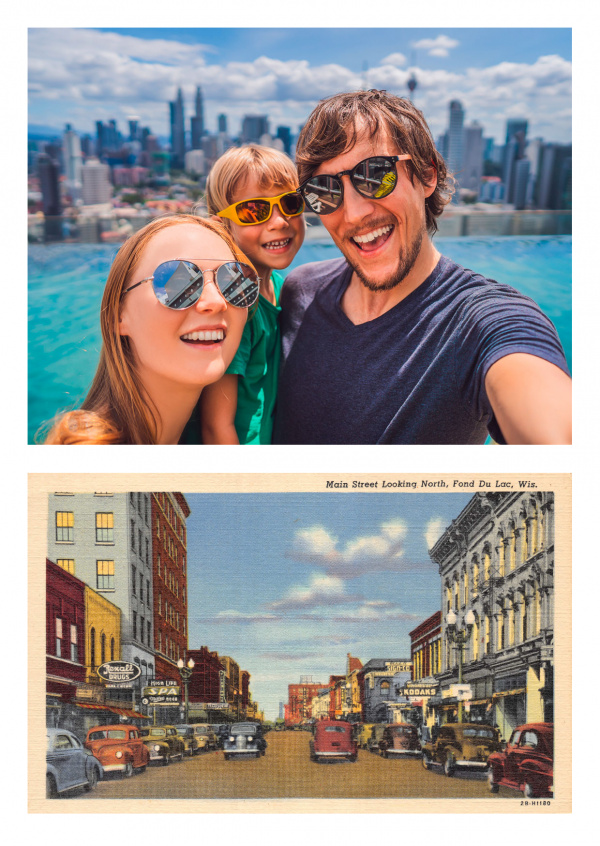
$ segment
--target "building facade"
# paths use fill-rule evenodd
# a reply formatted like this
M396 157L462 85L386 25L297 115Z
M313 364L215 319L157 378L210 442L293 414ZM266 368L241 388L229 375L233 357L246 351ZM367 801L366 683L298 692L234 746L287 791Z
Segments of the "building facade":
M515 726L526 721L553 721L554 518L554 493L528 491L524 492L476 494L430 551L431 559L438 564L441 580L442 669L437 676L442 688L435 703L439 723L456 720L458 699L453 694L462 668L462 683L468 686L463 707L471 719L497 724L505 740ZM450 611L457 617L456 630L464 633L465 645L459 646L447 624ZM470 628L466 616L470 610L474 622Z
M410 660L399 658L390 659L376 658L368 661L358 673L360 687L362 694L362 721L367 723L386 722L403 722L403 715L409 712L411 707L410 702L402 692L406 683L411 679L412 671L412 664Z
M312 709L312 701L314 697L318 695L319 691L323 686L322 682L312 683L312 677L301 677L299 684L292 684L288 685L288 711L287 722L291 725L300 724L303 720L311 719Z

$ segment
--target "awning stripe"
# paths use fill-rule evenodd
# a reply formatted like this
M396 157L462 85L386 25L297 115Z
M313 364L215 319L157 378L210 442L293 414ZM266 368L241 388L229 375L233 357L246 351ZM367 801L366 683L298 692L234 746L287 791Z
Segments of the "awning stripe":
M96 704L75 702L74 704L78 707L88 709L107 711L113 713L123 716L132 717L143 719L150 719L150 717L130 709L119 708Z

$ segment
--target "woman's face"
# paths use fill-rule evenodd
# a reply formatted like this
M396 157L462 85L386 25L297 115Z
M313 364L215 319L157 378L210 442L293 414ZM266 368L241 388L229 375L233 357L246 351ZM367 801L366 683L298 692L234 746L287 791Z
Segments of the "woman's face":
M212 272L204 276L204 286L201 297L194 305L182 310L168 309L157 300L150 282L141 284L123 297L120 321L120 334L129 337L140 375L147 389L174 385L203 387L220 379L231 362L240 342L247 315L247 309L237 308L227 303L214 282ZM175 259L189 259L204 271L218 268L224 261L235 260L231 250L220 236L199 224L172 224L158 232L145 247L138 265L125 288L153 275L156 268L163 262ZM217 340L194 340L193 333L210 332L216 333Z

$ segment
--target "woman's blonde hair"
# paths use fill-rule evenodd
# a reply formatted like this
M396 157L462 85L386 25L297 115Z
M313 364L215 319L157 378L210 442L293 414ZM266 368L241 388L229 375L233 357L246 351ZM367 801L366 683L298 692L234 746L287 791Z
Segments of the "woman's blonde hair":
M193 224L209 229L224 240L237 260L252 265L235 243L222 222L203 219L191 214L176 214L155 219L125 241L119 250L109 272L101 305L100 322L103 343L97 370L90 389L80 409L68 412L57 419L45 440L46 444L156 444L158 428L158 412L150 406L139 375L129 337L120 335L119 326L122 292L131 282L142 253L149 241L158 233L168 227L180 224Z
M231 205L237 186L250 178L255 178L261 190L266 190L270 188L295 190L298 186L298 177L295 165L286 154L278 150L257 145L249 145L239 148L231 148L215 162L208 177L206 188L206 202L209 215L214 215Z

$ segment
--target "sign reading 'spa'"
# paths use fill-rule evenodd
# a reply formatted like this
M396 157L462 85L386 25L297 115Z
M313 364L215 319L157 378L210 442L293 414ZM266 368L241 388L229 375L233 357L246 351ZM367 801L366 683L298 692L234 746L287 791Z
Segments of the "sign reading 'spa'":
M111 683L120 682L130 682L137 678L141 675L141 668L134 663L122 661L109 661L100 665L97 671L99 676L106 681Z

